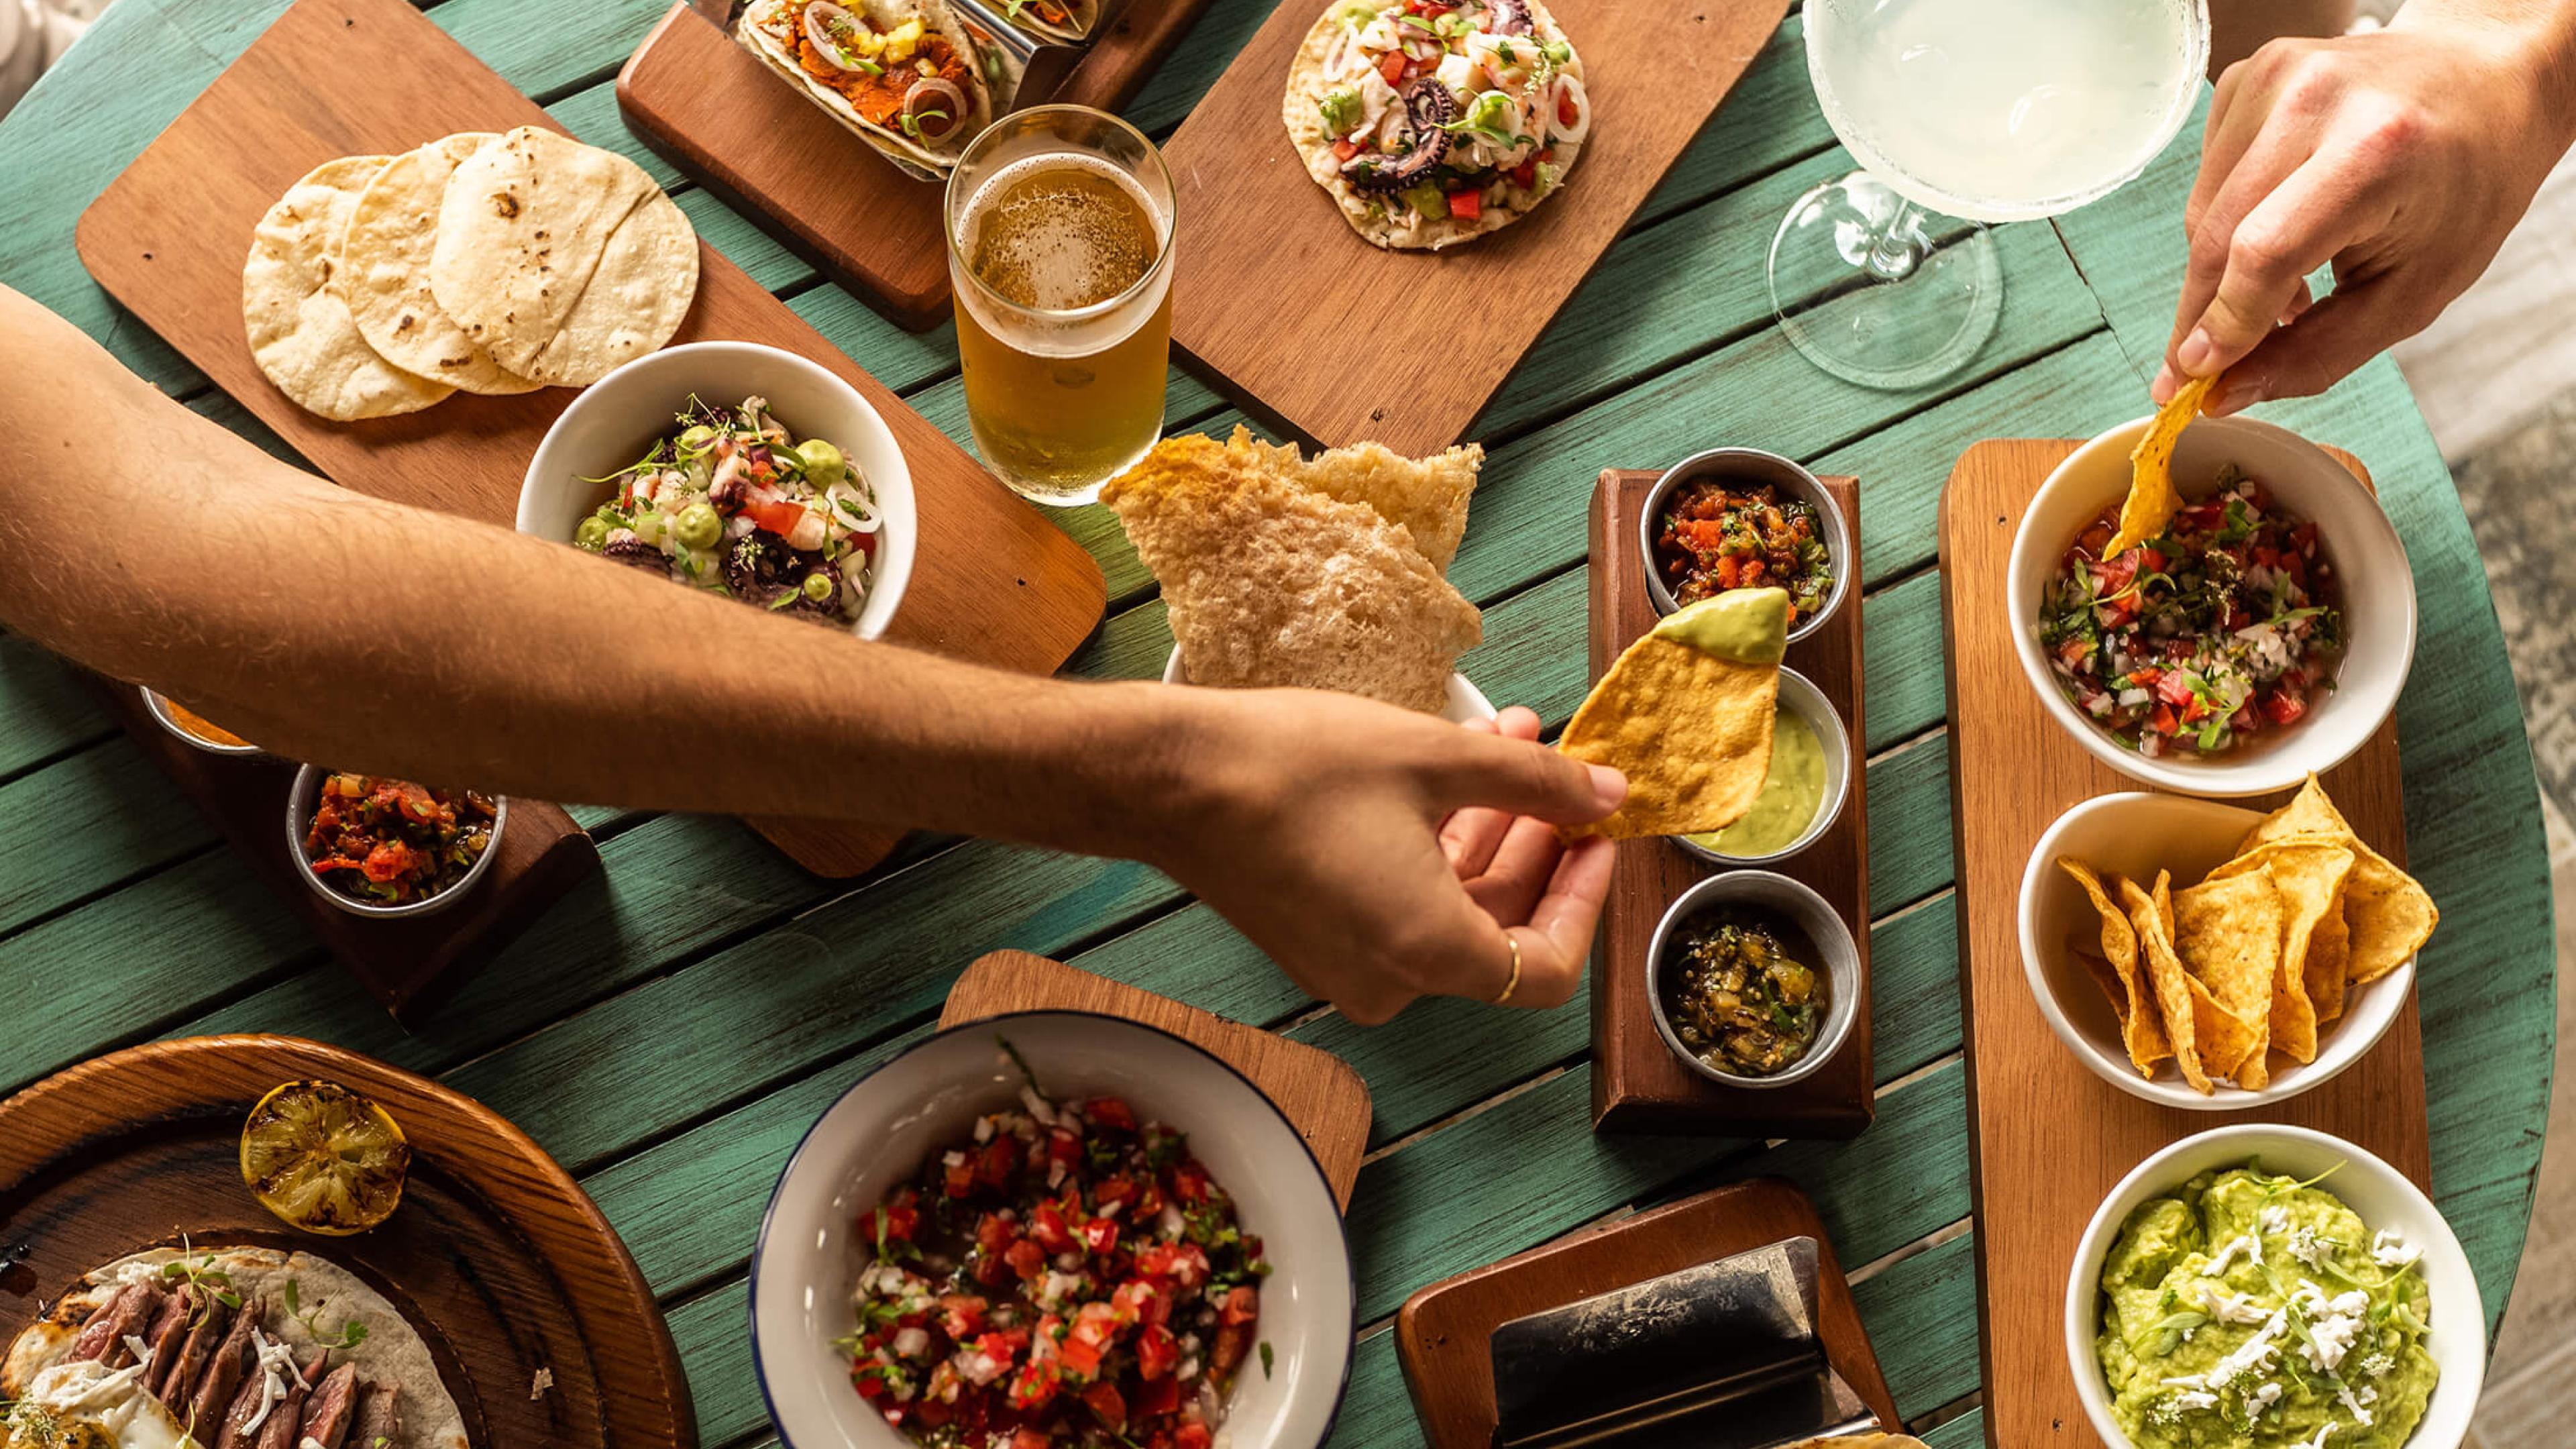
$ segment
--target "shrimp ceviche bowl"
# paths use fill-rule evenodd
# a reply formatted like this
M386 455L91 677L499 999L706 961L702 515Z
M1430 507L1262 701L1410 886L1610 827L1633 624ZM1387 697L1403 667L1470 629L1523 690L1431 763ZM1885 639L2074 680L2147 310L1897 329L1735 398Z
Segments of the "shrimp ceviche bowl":
M796 440L757 395L731 407L717 407L692 394L675 416L675 427L636 461L613 475L584 481L611 485L613 494L576 527L573 542L582 550L772 611L844 626L857 620L872 586L882 517L871 485L836 444L817 436Z
M1581 60L1568 36L1538 0L1337 0L1314 26L1291 69L1283 115L1311 177L1329 193L1359 234L1382 248L1436 249L1472 239L1516 221L1561 187L1590 133L1593 116Z

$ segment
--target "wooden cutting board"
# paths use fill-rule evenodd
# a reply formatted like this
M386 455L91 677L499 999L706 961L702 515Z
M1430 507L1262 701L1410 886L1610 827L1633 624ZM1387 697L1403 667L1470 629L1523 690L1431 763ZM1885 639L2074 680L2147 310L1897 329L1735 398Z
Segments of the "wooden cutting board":
M241 271L255 223L285 189L314 166L343 154L396 153L451 133L555 122L404 0L298 0L82 214L76 239L85 267L114 296L334 481L379 497L511 526L528 458L574 391L555 387L516 397L455 396L433 408L398 418L336 424L305 413L266 381L247 350L240 305ZM842 376L885 418L910 464L921 526L914 576L887 639L995 666L1050 673L1095 629L1105 609L1105 583L1090 555L984 471L969 455L703 241L699 293L674 343L724 338L762 343L805 355ZM902 832L814 822L756 821L754 825L811 871L852 876L882 860Z
M733 40L725 28L733 0L678 0L635 52L617 78L619 107L638 135L674 165L752 219L788 248L895 322L914 331L929 330L950 318L950 288L943 228L943 185L907 176ZM1196 20L1208 0L1128 0L1088 42L1083 57L1049 100L1119 111Z
M0 1104L0 1343L11 1340L85 1272L132 1253L162 1246L258 1246L315 1252L356 1273L395 1304L431 1347L443 1381L465 1416L472 1449L551 1445L596 1449L691 1448L697 1440L689 1389L672 1339L644 1278L592 1200L539 1147L490 1109L433 1081L321 1043L280 1036L218 1036L162 1041L110 1054L56 1074ZM325 1239L296 1234L267 1213L242 1185L237 1135L252 1105L277 1084L311 1078L335 1081L377 1100L397 1119L415 1153L402 1204L384 1225L354 1237Z
M1395 1326L1400 1363L1421 1425L1432 1449L1489 1449L1498 1419L1490 1353L1490 1336L1502 1323L1796 1237L1810 1237L1818 1246L1818 1327L1829 1361L1890 1432L1902 1425L1822 1221L1804 1193L1784 1179L1764 1178L1726 1187L1577 1234L1427 1287L1406 1301Z
M1632 0L1552 0L1551 9L1581 56L1597 120L1564 190L1503 231L1442 253L1385 251L1363 240L1305 170L1282 122L1288 67L1327 0L1284 0L1166 146L1178 204L1173 336L1219 390L1272 424L1332 446L1375 440L1414 456L1458 442L1506 376L1596 263L1780 24L1789 0L1688 0L1676 6L1639 6Z
M1093 1012L1140 1022L1187 1040L1232 1066L1280 1108L1314 1152L1337 1201L1346 1209L1366 1150L1373 1106L1365 1081L1349 1064L1326 1052L1052 960L1015 950L987 954L970 965L953 987L939 1020L942 1029L1014 1012L1057 1010Z
M1595 1130L1814 1138L1856 1137L1874 1118L1870 975L1862 601L1855 587L1832 621L1789 648L1784 664L1812 681L1843 717L1850 745L1849 797L1840 818L1817 841L1787 861L1760 867L1798 880L1825 896L1853 932L1862 987L1857 1016L1838 1054L1814 1074L1789 1086L1752 1090L1714 1084L1677 1060L1656 1029L1645 970L1654 930L1674 898L1704 878L1725 872L1659 837L1619 842L1592 965L1593 1105ZM1590 520L1590 678L1599 679L1626 647L1653 627L1658 618L1639 551L1638 516L1660 472L1607 469L1600 477ZM1820 478L1849 522L1856 551L1861 533L1856 479Z
M2019 883L2036 840L2068 807L2099 795L2147 788L2092 758L2048 714L2021 674L2003 587L2013 535L2032 494L2078 442L1990 439L1961 457L1943 495L1939 532L1951 725L1952 783L1985 1383L2013 1386L1986 1403L1987 1442L2000 1448L2096 1445L2077 1397L2059 1323L2065 1287L2082 1230L2117 1181L2144 1158L2179 1138L2235 1121L2295 1123L2339 1136L2378 1154L2429 1191L2429 1156L2419 1018L2411 996L2379 1045L2345 1072L2292 1100L2252 1113L2182 1111L2153 1104L2107 1084L2075 1060L2044 1022L2025 979L2018 938ZM2405 840L2398 748L2393 720L2324 783L2356 833L2402 866ZM2236 802L2270 810L2288 796ZM2367 482L2356 459L2335 455Z

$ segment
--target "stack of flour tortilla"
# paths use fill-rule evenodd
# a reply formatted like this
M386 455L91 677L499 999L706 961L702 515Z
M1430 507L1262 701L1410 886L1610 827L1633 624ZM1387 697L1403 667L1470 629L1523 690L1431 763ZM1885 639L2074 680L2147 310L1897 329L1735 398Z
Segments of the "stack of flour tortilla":
M444 137L401 155L346 156L313 169L268 210L255 231L242 282L247 339L259 367L288 398L317 416L340 421L384 417L428 408L455 393L514 394L546 386L586 386L621 364L662 347L678 329L695 296L699 263L695 234L683 213L634 161L543 128L524 127L502 134L471 132Z

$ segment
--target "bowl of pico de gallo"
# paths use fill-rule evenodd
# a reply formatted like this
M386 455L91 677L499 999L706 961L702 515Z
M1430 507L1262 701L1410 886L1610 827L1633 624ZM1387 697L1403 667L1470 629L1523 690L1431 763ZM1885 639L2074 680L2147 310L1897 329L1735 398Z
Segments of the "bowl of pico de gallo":
M1313 1449L1329 1436L1350 1369L1356 1299L1342 1218L1320 1165L1278 1107L1228 1064L1178 1037L1121 1017L1047 1010L987 1019L937 1033L870 1071L824 1113L792 1155L772 1196L750 1267L750 1325L756 1371L782 1442L792 1449L890 1449L1004 1445L1011 1449Z
M2417 612L2410 565L2395 528L2369 487L2323 449L2275 425L2240 417L2198 419L2180 436L2171 471L2182 505L2163 529L2130 550L2104 558L2132 479L2131 456L2150 420L2130 422L2088 442L2045 479L2018 524L2005 582L2016 650L2028 681L2053 719L2093 756L2135 780L2198 796L2239 797L2287 789L2348 759L2391 715L2412 663Z

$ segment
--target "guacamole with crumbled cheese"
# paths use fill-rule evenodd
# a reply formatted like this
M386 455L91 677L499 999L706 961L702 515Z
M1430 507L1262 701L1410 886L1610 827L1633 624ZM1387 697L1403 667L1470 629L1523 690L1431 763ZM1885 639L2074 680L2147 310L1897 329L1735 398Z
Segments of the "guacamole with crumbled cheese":
M2438 1369L2424 1346L2431 1311L2417 1248L2392 1231L2373 1232L2349 1206L2319 1186L2265 1173L2252 1165L2203 1174L2132 1211L2102 1266L2098 1356L2112 1399L2113 1415L2136 1449L2396 1449L2412 1436L2434 1388Z

